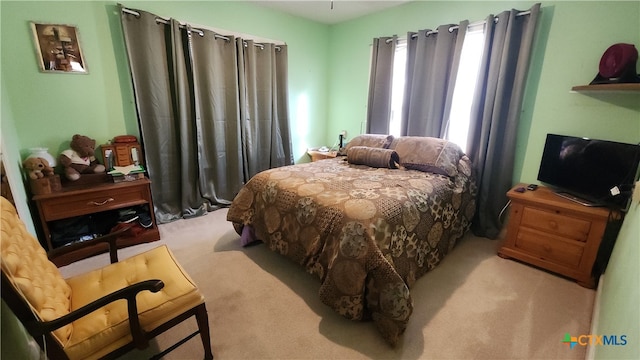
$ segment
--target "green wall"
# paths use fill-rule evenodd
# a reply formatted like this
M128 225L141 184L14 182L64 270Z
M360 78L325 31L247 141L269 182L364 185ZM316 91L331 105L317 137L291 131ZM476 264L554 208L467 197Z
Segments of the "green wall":
M115 2L76 1L68 2L43 1L39 2L1 1L2 82L12 108L21 156L26 156L29 147L46 146L55 155L66 148L73 133L83 133L103 142L121 133L138 134L133 98ZM289 45L290 83L290 111L295 160L306 161L304 153L307 147L333 144L341 130L347 130L349 139L361 132L366 116L371 38L378 36L402 35L409 31L467 19L473 23L509 8L528 9L534 2L482 1L455 2L421 1L406 4L375 14L332 26L324 25L239 1L132 1L123 4L198 25L206 25L283 41ZM534 182L545 134L551 132L637 143L640 138L640 98L639 94L593 96L570 92L570 86L587 83L595 76L600 57L607 47L616 42L640 43L640 2L559 1L544 2L519 132L514 181ZM30 20L78 25L83 50L89 70L88 75L42 73L38 71L29 24Z
M569 91L572 86L588 84L597 74L600 57L611 44L625 41L640 46L640 2L585 1L581 2L563 1L543 1L541 14L519 130L514 181L535 182L546 133L557 133L635 143L640 141L640 94L606 94L593 97ZM511 8L526 10L536 2L510 1L418 1L331 27L330 62L330 107L327 132L331 140L344 128L350 135L360 133L366 119L371 42L374 37L395 35L406 36L406 32L428 28L432 29L442 24L457 23L467 18L471 23L484 20L489 13L497 14Z
M7 93L4 81L0 87L2 92L0 103L2 104L1 109L0 136L2 159L2 163L6 172L8 181L15 204L16 209L20 217L24 222L29 232L35 235L36 231L29 206L28 197L24 182L22 171L21 157L19 153L18 136L12 118L12 113L10 104L6 97Z
M76 1L65 2L51 1L27 2L19 1L1 1L2 83L6 84L7 98L11 104L22 156L26 157L28 148L44 146L55 156L68 147L68 142L74 133L79 133L93 137L100 143L124 133L138 135L135 108L120 22L115 1ZM224 29L286 42L289 46L289 91L291 124L295 160L306 159L306 147L323 145L325 137L325 123L327 108L327 72L328 26L240 2L188 1L170 2L132 1L122 3L126 7L143 9L164 17L172 17L184 22ZM78 27L81 46L89 71L89 75L39 73L29 21L70 24Z
M627 346L594 346L594 359L640 359L640 350L638 343L640 336L640 264L638 260L640 256L640 201L636 201L631 207L626 217L611 256L609 265L604 275L600 303L600 311L598 315L597 327L593 333L606 336L617 335L627 335Z

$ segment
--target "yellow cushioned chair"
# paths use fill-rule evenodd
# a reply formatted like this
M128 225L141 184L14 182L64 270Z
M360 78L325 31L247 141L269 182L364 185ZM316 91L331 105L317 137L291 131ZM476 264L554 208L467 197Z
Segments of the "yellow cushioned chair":
M213 359L210 342L208 317L203 297L190 277L178 263L168 248L164 245L120 262L112 255L112 264L100 269L66 279L62 277L58 269L48 258L42 246L27 230L10 201L0 198L1 222L0 231L2 283L2 297L29 332L51 359L82 359L115 358L135 348L142 349L147 347L150 339L192 316L196 317L199 329L157 356L160 357L199 333L203 343L205 359Z

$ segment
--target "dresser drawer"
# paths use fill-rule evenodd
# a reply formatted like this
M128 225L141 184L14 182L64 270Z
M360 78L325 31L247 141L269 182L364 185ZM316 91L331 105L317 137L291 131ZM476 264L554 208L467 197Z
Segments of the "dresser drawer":
M144 186L134 186L123 188L83 193L68 197L57 197L40 200L40 206L45 221L50 221L99 212L147 203L149 200L146 195L147 188Z
M120 164L121 160L126 160L126 163L129 163L128 158L129 160L130 156L127 146L116 146L116 152L117 160L118 158Z
M534 228L580 241L586 241L591 227L591 222L576 218L559 214L554 212L528 207L524 207L521 224L523 226Z
M521 227L518 232L515 242L515 247L542 259L553 261L554 263L561 264L573 267L578 267L582 258L584 247L582 242L569 240L540 231L532 229Z

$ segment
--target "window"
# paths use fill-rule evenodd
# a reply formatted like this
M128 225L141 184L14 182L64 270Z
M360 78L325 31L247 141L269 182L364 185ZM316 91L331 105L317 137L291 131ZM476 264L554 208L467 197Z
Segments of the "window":
M483 27L479 27L479 29L467 31L463 44L462 52L457 76L454 88L453 97L446 137L445 138L459 145L465 151L469 151L466 149L467 143L468 131L470 123L470 113L475 89L478 77L478 73L484 45L484 34Z
M458 72L454 88L452 104L448 127L445 138L457 144L466 151L466 147L472 101L477 80L479 67L484 43L484 26L469 26L465 37ZM407 51L406 39L401 39L395 49L392 88L392 101L389 128L390 134L398 137L401 133L401 122L405 85L405 78Z
M396 136L400 136L401 132L401 121L404 95L406 66L407 50L407 44L406 39L401 39L396 46L394 57L394 61L392 85L392 95L391 110L389 126L389 134Z

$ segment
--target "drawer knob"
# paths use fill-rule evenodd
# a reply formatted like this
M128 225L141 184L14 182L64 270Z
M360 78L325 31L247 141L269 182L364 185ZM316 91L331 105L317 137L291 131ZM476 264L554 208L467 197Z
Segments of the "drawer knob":
M87 205L91 205L100 206L107 204L106 203L114 201L114 199L112 198L107 198L107 199L101 202L91 201L87 203Z

